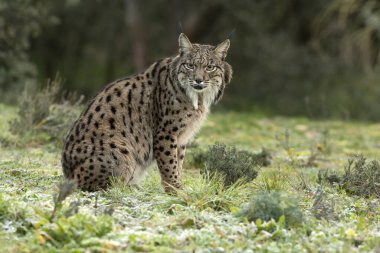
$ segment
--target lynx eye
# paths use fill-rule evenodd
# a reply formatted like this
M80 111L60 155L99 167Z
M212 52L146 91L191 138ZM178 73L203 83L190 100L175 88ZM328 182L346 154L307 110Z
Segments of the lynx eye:
M207 65L206 67L206 71L211 72L215 70L217 68L213 65Z
M194 68L194 64L190 63L186 63L185 65L184 63L185 68L189 70L193 70Z

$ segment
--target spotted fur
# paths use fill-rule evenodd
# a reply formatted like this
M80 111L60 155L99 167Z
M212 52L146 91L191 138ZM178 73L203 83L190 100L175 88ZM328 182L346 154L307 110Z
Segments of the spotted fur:
M227 40L215 47L207 45L192 44L182 33L179 38L179 54L173 57L162 59L151 65L145 72L118 80L108 85L91 100L86 109L74 124L67 136L62 154L62 161L63 171L66 178L75 180L79 188L91 191L105 188L109 186L111 177L120 177L127 184L135 184L151 164L156 160L161 176L161 181L166 191L171 191L172 187L181 188L181 172L187 144L197 131L209 112L210 105L217 102L222 96L225 86L231 81L232 69L225 59L230 42Z

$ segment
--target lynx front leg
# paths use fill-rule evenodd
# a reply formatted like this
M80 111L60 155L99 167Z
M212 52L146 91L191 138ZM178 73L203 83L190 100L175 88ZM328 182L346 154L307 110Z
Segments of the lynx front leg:
M185 158L186 146L187 145L182 145L177 148L178 165L179 174L181 175L182 174L184 158Z
M176 139L172 138L163 138L157 142L157 146L155 146L154 152L155 158L157 162L161 176L162 184L166 192L170 192L174 189L172 187L178 188L182 188L179 170L178 157L177 143Z

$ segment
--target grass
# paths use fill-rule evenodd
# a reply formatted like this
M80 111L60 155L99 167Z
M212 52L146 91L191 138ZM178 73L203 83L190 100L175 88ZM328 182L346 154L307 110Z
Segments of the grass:
M0 104L0 228L1 252L245 252L375 252L380 249L380 200L374 197L362 197L350 194L340 188L318 183L318 173L328 169L344 175L348 157L358 152L370 160L380 157L380 133L378 124L335 121L314 121L303 118L287 118L281 117L267 118L246 113L218 113L212 114L189 150L185 160L184 182L185 188L176 195L165 194L161 188L159 174L154 167L141 182L140 189L126 187L116 180L113 189L92 193L71 189L60 193L57 187L63 180L60 164L60 150L54 142L29 141L12 134L11 127L7 122L15 118L16 108ZM256 178L249 182L239 181L229 187L224 187L222 175L202 176L191 160L192 155L204 152L216 141L258 154L263 148L270 150L272 159L268 167L261 167ZM281 192L277 197L281 199L297 199L297 207L290 205L303 219L295 226L286 226L287 216L292 216L291 209L282 209L287 203L270 202L275 208L263 213L253 212L249 219L239 216L253 200L265 202L265 193ZM276 210L272 218L266 215ZM269 218L262 219L258 214Z

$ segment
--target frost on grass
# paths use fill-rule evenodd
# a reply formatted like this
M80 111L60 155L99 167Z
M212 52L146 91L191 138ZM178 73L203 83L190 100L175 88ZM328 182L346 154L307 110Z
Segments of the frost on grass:
M184 177L184 189L175 196L165 194L162 189L158 169L151 169L141 183L141 189L127 187L117 181L110 190L93 193L76 191L66 198L69 188L63 188L58 202L62 204L51 221L50 219L54 204L52 194L60 192L54 188L62 178L62 172L59 164L60 152L44 142L39 145L0 145L0 248L6 252L180 252L315 252L375 252L380 244L379 237L380 233L379 220L380 200L372 197L365 198L350 194L338 187L315 184L318 168L302 167L278 160L281 147L276 147L273 133L287 126L300 124L300 119L290 118L265 119L263 127L252 127L258 119L237 113L225 114L211 114L209 122L214 121L214 126L202 128L199 138L199 147L189 150L194 153L217 139L232 145L248 146L255 150L265 143L273 152L274 158L270 167L260 170L259 178L247 183L244 177L226 188L222 172L201 174L185 164ZM325 123L334 137L343 138L345 143L332 140L335 152L326 154L326 167L342 168L335 173L341 181L345 172L341 159L350 145L372 157L379 157L379 149L373 149L380 137L377 124L352 124L348 122ZM0 137L9 134L8 125L16 110L0 106L4 122L0 122ZM304 177L309 187L292 187L290 181L296 179L300 171ZM292 216L299 218L301 209L303 225L287 227ZM368 132L372 135L364 142L360 132ZM294 132L294 137L302 140L306 137L300 132ZM261 203L255 212L246 212L250 206L255 211L254 203ZM296 195L300 198L293 203L289 199ZM354 176L355 167L353 163L349 172ZM306 119L302 124L315 124ZM377 168L366 161L368 168ZM202 165L206 162L206 155L201 161ZM277 197L273 197L274 192L279 192ZM237 217L240 212L245 216ZM324 191L318 192L319 186Z

